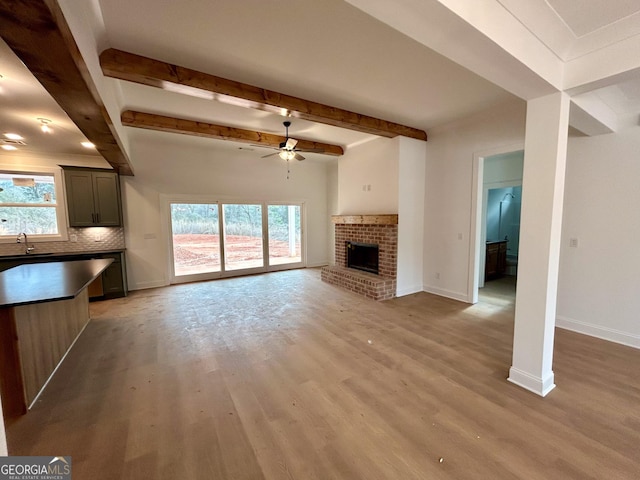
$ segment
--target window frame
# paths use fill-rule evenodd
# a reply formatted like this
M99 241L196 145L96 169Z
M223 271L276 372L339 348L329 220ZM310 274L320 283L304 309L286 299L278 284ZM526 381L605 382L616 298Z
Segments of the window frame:
M54 179L54 186L57 203L50 208L55 208L58 230L58 234L28 234L29 243L51 242L68 241L68 227L66 203L63 174L61 168L38 166L24 166L20 167L0 163L0 173L27 175L52 175ZM10 235L0 235L0 243L16 243L16 235L12 234ZM34 207L42 205L34 204Z

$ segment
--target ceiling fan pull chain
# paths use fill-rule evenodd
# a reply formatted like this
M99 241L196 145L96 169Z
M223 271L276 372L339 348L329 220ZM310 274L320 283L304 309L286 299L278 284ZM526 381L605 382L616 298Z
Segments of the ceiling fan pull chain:
M287 180L289 180L290 176L290 168L289 159L287 159Z

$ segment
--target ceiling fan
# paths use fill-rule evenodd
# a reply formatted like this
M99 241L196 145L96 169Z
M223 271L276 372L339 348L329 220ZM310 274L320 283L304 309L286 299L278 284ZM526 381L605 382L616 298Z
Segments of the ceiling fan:
M295 148L298 142L298 140L291 138L289 138L288 129L292 123L289 121L284 121L283 124L285 126L286 132L285 141L280 143L278 148L280 151L275 153L263 156L262 158L270 157L275 155L279 155L282 159L287 161L295 159L301 161L305 159L305 157L299 154L297 149Z

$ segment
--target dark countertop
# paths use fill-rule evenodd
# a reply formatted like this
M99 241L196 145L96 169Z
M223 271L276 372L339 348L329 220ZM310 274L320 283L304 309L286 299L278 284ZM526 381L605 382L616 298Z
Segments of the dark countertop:
M114 259L93 259L91 260L82 260L27 264L16 266L0 273L0 307L8 307L68 299L74 298L108 267Z
M122 247L121 249L99 250L78 251L70 252L60 252L48 253L44 252L40 253L39 252L27 254L5 255L0 255L0 261L5 260L14 260L34 258L60 258L78 256L95 255L115 253L121 253L126 250Z

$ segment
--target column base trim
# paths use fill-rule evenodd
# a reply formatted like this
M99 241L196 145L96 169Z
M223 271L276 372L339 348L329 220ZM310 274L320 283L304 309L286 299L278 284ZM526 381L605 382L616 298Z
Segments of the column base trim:
M537 377L516 368L512 366L509 371L509 376L507 380L512 383L543 397L556 387L554 383L554 375L552 371L547 377L543 378Z

